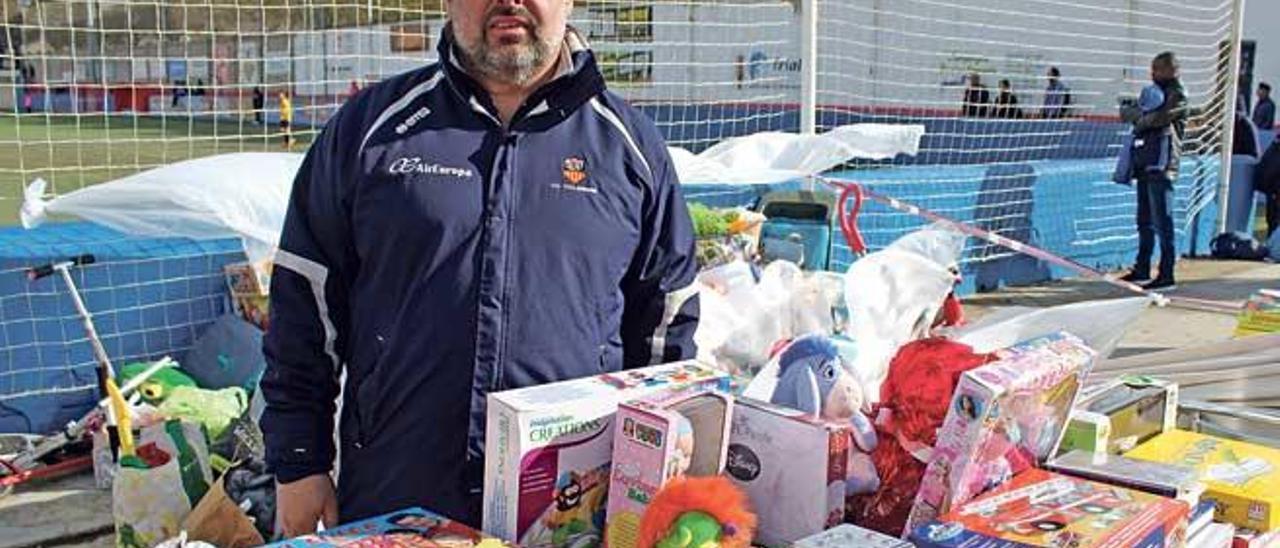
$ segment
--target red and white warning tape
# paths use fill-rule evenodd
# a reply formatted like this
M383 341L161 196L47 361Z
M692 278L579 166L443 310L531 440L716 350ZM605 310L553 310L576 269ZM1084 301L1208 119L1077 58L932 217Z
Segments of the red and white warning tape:
M918 216L949 227L963 234L983 240L1073 271L1088 279L1095 279L1132 292L1148 296L1159 306L1170 305L1198 310L1235 314L1240 309L1235 304L1217 301L1175 296L1167 296L1148 291L1136 284L1111 277L1088 266L1026 243L1011 239L973 225L952 219L925 208L873 191L854 181L818 176L814 176L817 180L841 190L838 206L840 210L840 226L854 254L866 253L866 245L857 227L857 217L865 198L877 201L899 211ZM846 212L845 204L848 199L854 199L853 207Z

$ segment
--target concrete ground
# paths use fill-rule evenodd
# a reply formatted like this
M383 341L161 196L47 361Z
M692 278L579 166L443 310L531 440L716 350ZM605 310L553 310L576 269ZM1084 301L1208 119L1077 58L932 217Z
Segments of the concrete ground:
M0 548L39 546L111 546L113 541L110 493L93 489L91 474L22 488L14 494L0 499ZM1120 356L1210 343L1230 339L1236 318L1231 313L1191 310L1177 306L1150 307L1130 329L1116 353ZM1251 262L1184 260L1178 267L1180 287L1168 296L1208 300L1236 308L1258 288L1280 288L1280 265ZM966 310L975 318L1004 306L1043 307L1095 299L1104 299L1131 296L1127 291L1098 281L1069 280L978 295L966 299Z

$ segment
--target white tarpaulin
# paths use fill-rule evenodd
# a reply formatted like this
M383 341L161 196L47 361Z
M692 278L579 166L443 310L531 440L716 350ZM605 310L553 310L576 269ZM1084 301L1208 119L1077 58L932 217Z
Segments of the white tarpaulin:
M679 179L685 183L763 184L786 182L829 170L853 159L888 159L900 154L916 155L926 128L922 125L854 124L835 128L826 133L814 135L773 132L764 132L725 140L696 155L686 150L675 147L669 148Z
M1153 301L1147 297L1127 298L1081 302L1040 309L1021 307L1002 308L969 325L958 329L951 335L956 341L972 346L976 352L985 353L1012 346L1021 342L1065 330L1079 337L1101 356L1109 356L1133 323Z
M156 237L184 237L196 239L241 238L250 259L256 263L271 256L280 236L293 180L302 161L302 155L290 153L233 153L180 162L138 173L116 180L91 186L50 199L45 198L46 182L38 178L26 188L20 217L24 227L33 228L42 223L48 214L65 214L98 223L128 234Z

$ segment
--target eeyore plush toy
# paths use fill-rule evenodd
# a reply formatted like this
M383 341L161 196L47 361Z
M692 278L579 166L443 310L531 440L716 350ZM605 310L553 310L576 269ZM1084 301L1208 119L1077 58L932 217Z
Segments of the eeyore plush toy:
M854 449L850 454L846 491L847 496L876 492L881 482L869 455L875 448L877 441L875 431L870 421L861 411L863 390L854 376L846 367L836 345L828 337L821 335L806 335L791 342L778 356L779 376L770 403L798 410L825 421L840 422L849 421L853 426Z

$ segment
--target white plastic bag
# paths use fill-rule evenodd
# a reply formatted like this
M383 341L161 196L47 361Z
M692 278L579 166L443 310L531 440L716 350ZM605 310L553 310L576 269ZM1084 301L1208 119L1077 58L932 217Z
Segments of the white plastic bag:
M865 402L879 402L880 387L886 377L889 363L904 344L928 335L934 321L958 279L955 269L963 249L966 236L940 225L934 225L904 236L884 249L870 254L854 262L846 273L844 293L850 317L849 333L857 343L858 353L854 360L853 369L865 391Z
M302 154L284 153L233 153L180 162L131 175L117 180L91 186L46 200L46 182L41 179L34 180L26 189L20 215L23 227L38 227L50 213L72 215L126 233L145 236L208 239L238 237L243 240L246 253L255 265L271 257L280 236L292 183L302 160Z
M668 147L681 182L688 183L761 184L784 182L826 171L852 159L886 159L901 154L915 155L926 129L923 125L854 124L839 127L819 135L765 132L725 140L696 155L682 148Z

